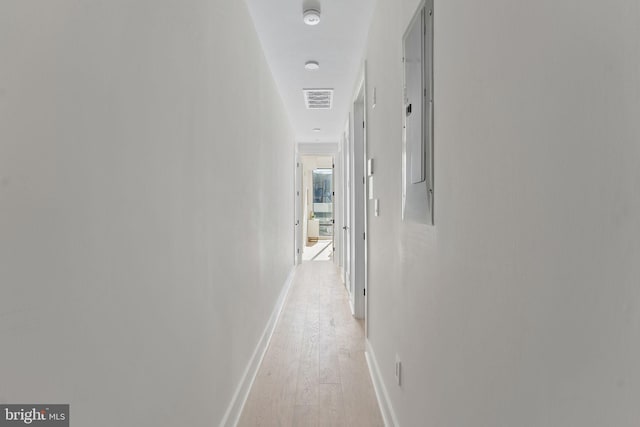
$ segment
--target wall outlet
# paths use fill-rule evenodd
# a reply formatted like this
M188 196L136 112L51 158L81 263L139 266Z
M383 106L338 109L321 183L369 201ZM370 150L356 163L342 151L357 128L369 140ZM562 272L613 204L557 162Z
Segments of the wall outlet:
M396 381L398 386L401 386L401 381L402 367L399 355L396 354L395 363L395 373Z

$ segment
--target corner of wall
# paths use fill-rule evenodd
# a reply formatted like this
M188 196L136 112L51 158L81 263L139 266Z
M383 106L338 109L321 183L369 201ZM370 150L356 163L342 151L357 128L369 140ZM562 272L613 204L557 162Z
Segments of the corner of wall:
M366 350L365 355L375 392L382 415L386 427L399 427L399 424L393 408L392 403L383 380L373 349L369 340L367 338L366 343Z
M226 411L219 425L221 427L235 427L239 421L244 407L271 339L293 281L295 274L295 267L292 267L285 282L261 337L244 372L240 382Z

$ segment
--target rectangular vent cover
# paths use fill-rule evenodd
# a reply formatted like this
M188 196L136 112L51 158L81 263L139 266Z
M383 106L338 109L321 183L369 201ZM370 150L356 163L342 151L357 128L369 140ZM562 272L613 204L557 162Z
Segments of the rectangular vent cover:
M305 99L305 103L308 109L331 109L332 107L333 89L303 89Z

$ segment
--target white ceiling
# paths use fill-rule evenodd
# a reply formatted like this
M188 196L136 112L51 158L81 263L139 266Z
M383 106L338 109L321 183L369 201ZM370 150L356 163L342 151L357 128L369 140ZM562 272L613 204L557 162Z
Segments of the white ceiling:
M344 129L357 78L361 70L362 59L375 0L246 0L267 59L289 114L298 142L337 142ZM310 110L305 107L303 88L331 88L335 89L332 110ZM315 26L307 26L302 22L303 5L321 9L321 22ZM304 63L310 60L318 61L321 69L314 71L305 70ZM313 132L312 128L321 128L321 132Z

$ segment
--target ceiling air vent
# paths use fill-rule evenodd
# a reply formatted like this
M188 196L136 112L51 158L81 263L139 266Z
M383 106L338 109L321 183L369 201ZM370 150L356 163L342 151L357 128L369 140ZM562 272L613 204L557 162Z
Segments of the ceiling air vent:
M306 105L308 109L331 109L332 107L333 89L303 89L305 100Z

